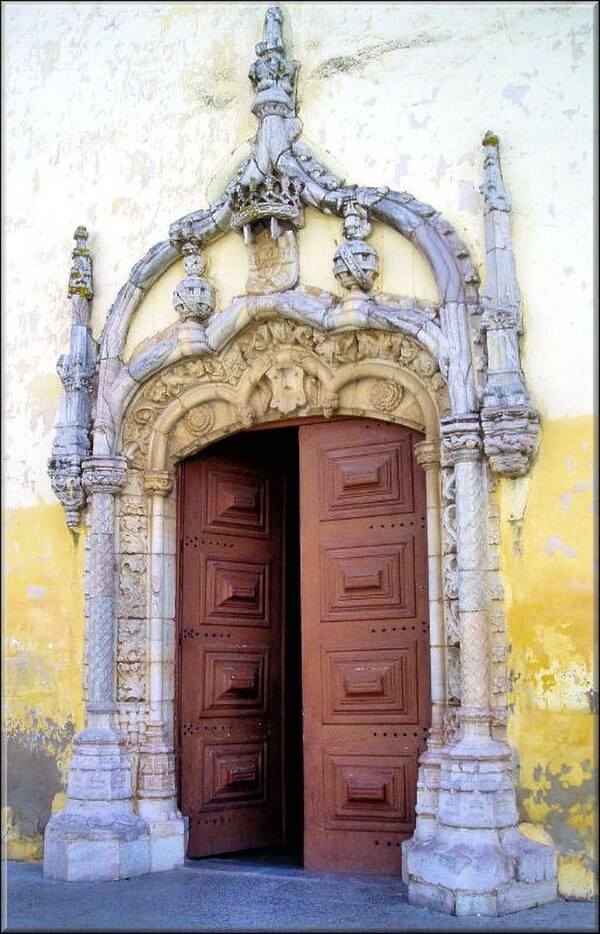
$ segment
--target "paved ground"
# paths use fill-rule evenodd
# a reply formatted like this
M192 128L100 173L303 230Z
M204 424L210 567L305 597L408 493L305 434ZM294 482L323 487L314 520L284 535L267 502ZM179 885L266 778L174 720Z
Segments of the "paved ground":
M2 931L47 932L55 931L70 932L264 932L436 932L475 931L521 932L538 931L599 932L597 903L564 901L498 918L458 918L407 905L406 889L399 880L311 873L292 866L276 866L230 858L190 861L179 870L117 882L75 884L44 880L40 864L10 862L3 867Z

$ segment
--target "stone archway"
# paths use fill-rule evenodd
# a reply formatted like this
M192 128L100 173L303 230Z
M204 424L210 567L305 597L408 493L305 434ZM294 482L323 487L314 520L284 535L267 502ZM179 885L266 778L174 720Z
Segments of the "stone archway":
M497 138L485 136L484 185L488 286L480 303L476 270L454 229L432 209L406 194L346 185L326 170L301 142L291 91L297 66L285 57L279 10L271 8L251 75L257 91L253 109L260 123L253 151L225 192L208 210L191 214L171 226L170 242L158 244L136 265L112 307L102 336L93 418L90 403L95 356L89 328L91 270L84 232L78 231L70 288L72 307L71 353L60 360L65 396L50 470L70 526L76 526L87 498L88 518L86 702L87 727L75 738L66 811L53 817L46 831L44 872L58 879L119 878L182 864L185 826L177 810L173 769L173 671L175 551L174 463L214 441L253 425L312 415L354 415L396 421L426 433L418 455L426 470L432 646L433 725L419 773L417 830L402 852L411 901L462 914L497 914L549 900L557 893L554 852L525 839L518 831L510 752L504 730L502 593L498 583L497 534L492 473L512 476L526 473L536 448L538 423L520 372L518 337L521 325L508 222L509 202L501 180ZM409 239L431 266L439 292L439 306L376 292L377 255L367 242L370 218L385 223ZM295 229L301 225L304 205L343 217L342 242L334 254L334 272L347 295L343 298L299 284ZM205 277L202 249L231 229L242 231L250 249L252 292L215 313L214 290ZM182 254L187 274L173 296L180 321L138 347L126 365L122 358L129 325L148 288ZM268 230L278 246L261 273L261 243ZM87 429L93 428L93 451L87 447Z

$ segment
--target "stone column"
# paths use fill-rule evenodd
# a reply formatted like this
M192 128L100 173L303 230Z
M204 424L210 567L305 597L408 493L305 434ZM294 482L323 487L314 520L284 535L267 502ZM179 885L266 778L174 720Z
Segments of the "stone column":
M178 809L173 745L167 739L163 714L164 705L163 676L166 643L172 644L174 632L174 567L169 570L166 565L173 558L165 553L164 512L165 499L172 490L173 478L169 471L149 470L144 475L144 487L148 495L150 540L149 545L149 577L150 581L149 624L149 700L150 714L144 741L140 748L138 774L138 812L149 825L151 838L151 871L163 871L184 865L186 845L186 825Z
M477 414L446 417L442 422L444 449L454 464L456 488L457 550L461 660L461 734L457 742L442 749L437 827L433 835L407 848L404 870L411 904L427 905L452 914L493 916L553 900L556 896L556 857L552 848L533 843L519 832L509 746L491 739L491 652L488 617L487 489L481 428Z
M88 628L87 633L87 683L86 728L75 736L67 784L68 801L65 810L53 816L46 828L44 851L44 874L49 877L69 881L97 881L114 880L147 873L150 869L150 852L148 826L133 810L130 763L124 738L112 727L116 708L115 697L115 544L114 535L115 497L125 482L126 459L118 457L94 457L83 461L83 484L91 501Z
M416 823L414 836L403 844L403 867L406 863L407 854L416 841L430 838L435 832L437 825L438 800L442 757L441 753L444 741L444 713L446 702L445 654L443 616L441 559L442 549L440 519L440 441L423 441L414 446L414 454L418 464L426 471L427 543L429 574L428 588L429 595L432 721L427 743L427 750L420 756L417 785Z

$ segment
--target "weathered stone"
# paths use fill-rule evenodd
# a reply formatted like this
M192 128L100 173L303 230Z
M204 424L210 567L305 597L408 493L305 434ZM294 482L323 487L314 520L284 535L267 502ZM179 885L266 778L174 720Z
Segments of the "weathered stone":
M171 225L171 245L159 243L136 265L111 310L103 336L94 432L95 458L85 466L86 485L92 496L90 559L87 566L89 721L99 732L77 742L69 779L67 816L51 820L47 840L48 872L56 878L121 878L126 874L174 868L182 861L186 821L177 813L173 765L175 499L170 483L175 461L234 431L290 416L359 415L409 423L427 435L417 454L428 473L427 520L431 535L429 587L438 622L431 670L436 716L419 769L416 835L402 846L410 902L460 914L499 913L517 903L552 898L556 869L554 858L515 836L517 818L509 747L490 738L498 720L491 708L504 696L502 641L491 641L492 628L503 640L497 516L489 467L503 473L527 470L534 452L537 423L520 374L518 295L496 141L487 138L485 195L488 281L482 309L475 266L452 227L431 208L405 193L343 185L300 141L294 101L297 65L285 56L280 11L272 7L250 76L256 91L253 109L260 125L249 157L214 204ZM375 251L366 244L370 218L387 224L411 241L430 265L440 294L440 307L374 292L377 268ZM337 273L348 298L297 285L296 227L301 224L304 204L344 217L344 243L337 253ZM203 275L202 246L231 229L242 229L250 254L250 292L213 316L214 297ZM181 320L134 351L127 365L123 351L130 321L149 287L179 254L185 254L186 275L175 296ZM137 767L138 815L133 814L126 747L110 732L115 703L115 643L118 650L117 693ZM137 475L145 471L144 489L126 484L125 459L126 454ZM86 375L64 365L65 381L74 385ZM115 593L123 623L115 641ZM140 613L146 628L132 629L133 612ZM123 704L143 710L143 714L124 717ZM442 434L441 475L436 462ZM89 856L92 868L75 868ZM115 530L116 497L122 500ZM113 580L117 554L119 581Z

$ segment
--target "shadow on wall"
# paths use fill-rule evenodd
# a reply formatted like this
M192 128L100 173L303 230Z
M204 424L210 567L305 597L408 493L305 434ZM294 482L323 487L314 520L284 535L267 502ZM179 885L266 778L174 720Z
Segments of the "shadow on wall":
M50 817L55 796L65 790L65 781L58 765L76 732L73 722L68 722L62 727L50 720L43 723L36 723L36 730L26 731L19 725L8 724L5 733L4 751L6 766L6 788L2 811L2 832L3 856L9 859L24 860L41 860L43 855L43 832Z

